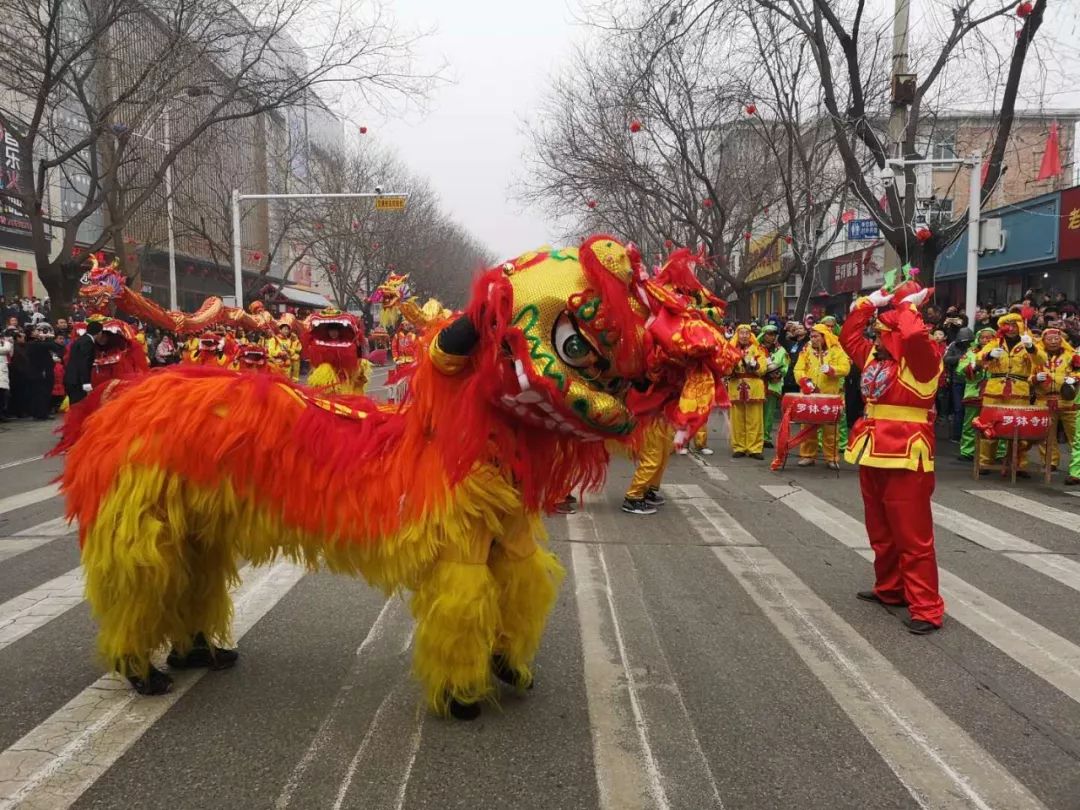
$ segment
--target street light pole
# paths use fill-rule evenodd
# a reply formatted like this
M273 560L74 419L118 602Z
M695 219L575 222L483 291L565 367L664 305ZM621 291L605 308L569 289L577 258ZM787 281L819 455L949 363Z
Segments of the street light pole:
M243 308L242 260L241 235L241 220L240 203L244 200L316 199L375 199L385 197L394 197L408 199L409 194L383 191L348 193L291 193L269 194L241 194L237 188L232 190L232 208L233 256L236 306Z

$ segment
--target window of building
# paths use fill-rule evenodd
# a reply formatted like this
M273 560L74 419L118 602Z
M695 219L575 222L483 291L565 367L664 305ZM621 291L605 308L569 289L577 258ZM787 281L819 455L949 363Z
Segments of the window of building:
M955 132L941 132L935 134L932 144L932 152L931 157L934 159L951 159L956 157L956 137Z

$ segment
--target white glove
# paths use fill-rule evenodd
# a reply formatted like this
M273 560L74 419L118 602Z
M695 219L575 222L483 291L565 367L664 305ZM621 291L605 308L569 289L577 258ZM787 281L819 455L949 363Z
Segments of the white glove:
M902 299L902 303L911 303L917 308L921 307L931 292L931 288L925 288L917 292L909 295Z
M1069 376L1064 379L1064 383L1071 386L1075 386L1077 382L1077 378L1075 377Z
M821 372L824 374L829 374L833 371L830 365L826 363L823 363L820 368Z
M889 304L893 297L893 293L887 292L880 290L879 291L871 293L867 298L875 307L880 308Z
M1003 356L1005 353L1004 349L1000 348L995 348L990 351L989 356L994 359L997 359Z
M1026 347L1024 348L1029 348L1033 346L1033 339L1029 333L1022 334L1020 339L1021 343Z
M1035 376L1036 382L1044 382L1047 380L1048 376L1046 372L1038 372Z
M83 391L88 393L92 391L92 385L88 383L82 385L82 389Z
M776 371L779 367L779 365L773 362L769 362L766 367L766 372L769 373Z

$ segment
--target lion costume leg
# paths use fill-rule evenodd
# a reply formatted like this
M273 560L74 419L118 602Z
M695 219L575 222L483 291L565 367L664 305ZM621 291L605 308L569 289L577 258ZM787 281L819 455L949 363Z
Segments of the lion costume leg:
M99 625L98 650L105 664L131 680L139 692L156 693L167 691L170 679L151 665L151 655L171 641L182 656L195 646L205 646L213 658L211 640L228 638L233 606L227 588L238 576L230 544L194 534L178 516L191 513L183 485L160 471L129 466L121 472L83 538L82 559L86 575L86 596Z
M502 680L519 688L530 688L533 680L532 664L565 571L555 555L540 544L547 538L539 516L521 513L508 520L504 533L493 546L488 564L498 587L499 615L500 621L493 665L495 674Z

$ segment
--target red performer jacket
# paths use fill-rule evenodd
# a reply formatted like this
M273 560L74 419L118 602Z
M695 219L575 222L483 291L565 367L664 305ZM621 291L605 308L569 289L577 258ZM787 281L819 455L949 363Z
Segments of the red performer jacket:
M872 467L929 471L934 470L934 404L943 367L940 353L929 336L928 329L913 305L900 303L880 316L875 323L876 307L867 299L860 299L842 327L840 342L845 352L862 371L861 386L866 403L865 415L853 426L845 456L846 461ZM873 342L865 337L866 328L873 323L892 357L888 359L877 359Z

